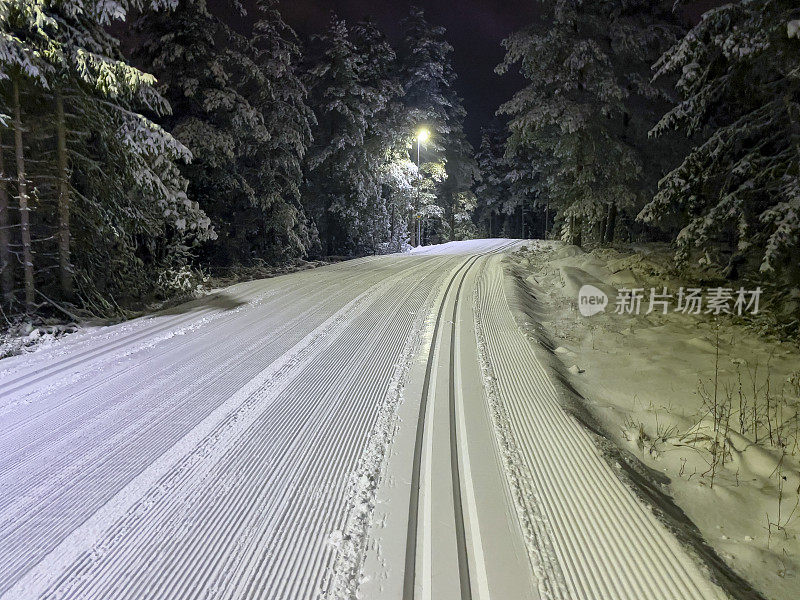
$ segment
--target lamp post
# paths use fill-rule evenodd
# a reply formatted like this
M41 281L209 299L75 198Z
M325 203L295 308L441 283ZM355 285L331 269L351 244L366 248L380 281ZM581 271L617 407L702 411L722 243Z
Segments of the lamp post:
M430 137L430 133L428 129L424 128L420 128L417 132L416 138L417 140L417 160L418 174L420 178L420 185L422 177L419 170L420 164L420 150L421 144L427 141ZM417 245L422 245L421 240L421 215L419 214L420 194L420 186L418 186L417 191L417 208L415 216L417 233L416 237Z

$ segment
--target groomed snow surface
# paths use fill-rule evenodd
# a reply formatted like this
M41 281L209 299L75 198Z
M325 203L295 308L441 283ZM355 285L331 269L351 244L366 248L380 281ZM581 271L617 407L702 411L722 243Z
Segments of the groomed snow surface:
M408 254L365 258L272 279L245 283L158 315L70 337L39 352L0 362L0 593L3 598L102 599L137 598L312 599L516 599L703 600L724 597L705 572L607 464L579 423L559 406L557 386L514 321L501 264L502 254L520 245L510 240L478 240L417 249Z

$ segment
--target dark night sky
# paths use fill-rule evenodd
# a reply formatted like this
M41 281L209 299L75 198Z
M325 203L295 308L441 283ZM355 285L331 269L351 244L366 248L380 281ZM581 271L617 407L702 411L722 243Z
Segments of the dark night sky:
M504 52L500 43L508 34L529 24L541 9L541 3L534 0L281 0L280 7L285 19L301 36L322 32L329 22L331 11L335 11L340 17L352 22L371 17L394 43L402 38L400 23L412 4L423 8L429 22L446 27L448 40L454 48L453 61L459 77L457 88L463 98L467 112L466 130L471 142L477 146L480 138L480 128L491 121L497 108L524 85L524 80L516 72L500 77L494 73L495 66L502 60ZM711 6L721 4L721 0L699 0L687 12L695 19L704 10ZM242 0L245 6L251 5L252 0Z

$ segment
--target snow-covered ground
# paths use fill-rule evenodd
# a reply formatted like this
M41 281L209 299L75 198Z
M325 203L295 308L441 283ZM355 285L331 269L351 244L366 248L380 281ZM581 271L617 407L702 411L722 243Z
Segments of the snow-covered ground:
M3 598L265 598L287 600L314 598L447 598L696 599L724 597L696 557L617 474L579 421L561 407L561 386L514 318L520 299L504 269L502 255L520 245L508 240L479 240L418 249L408 254L365 258L272 279L243 283L160 314L107 328L77 333L36 353L0 362L0 593Z
M577 391L604 433L655 472L662 473L667 479L647 478L666 492L697 527L703 540L733 569L768 599L795 600L800 592L800 443L798 439L798 413L800 409L800 354L795 346L758 335L730 317L712 318L659 309L648 315L615 314L614 295L618 288L668 288L673 291L688 284L676 277L669 252L656 248L640 248L638 253L604 249L588 253L557 242L533 242L506 262L537 300L538 319L559 363L561 374ZM577 310L578 290L587 283L607 292L611 301L605 312L584 318ZM754 597L743 581L730 580L729 587L741 591L740 597ZM718 405L717 441L715 437L713 402L716 383ZM683 522L673 522L688 538L697 537Z

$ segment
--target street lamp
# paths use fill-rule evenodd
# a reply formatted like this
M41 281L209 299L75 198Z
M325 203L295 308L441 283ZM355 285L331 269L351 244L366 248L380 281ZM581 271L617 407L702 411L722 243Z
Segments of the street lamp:
M416 135L417 143L417 161L418 173L419 175L420 159L420 150L421 144L425 143L430 137L430 131L423 127L418 130ZM420 237L421 235L421 220L420 215L416 214L417 228L417 244L422 246ZM417 195L417 213L419 209L420 193L419 187L418 186Z

